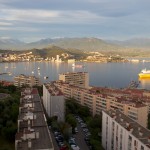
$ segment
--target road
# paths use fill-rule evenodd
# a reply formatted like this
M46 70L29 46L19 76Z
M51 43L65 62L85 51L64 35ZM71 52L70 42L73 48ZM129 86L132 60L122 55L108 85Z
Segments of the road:
M77 133L74 135L76 143L80 148L80 150L89 150L89 149L84 139L84 137L85 137L81 127L78 123L77 129L78 127L78 133Z

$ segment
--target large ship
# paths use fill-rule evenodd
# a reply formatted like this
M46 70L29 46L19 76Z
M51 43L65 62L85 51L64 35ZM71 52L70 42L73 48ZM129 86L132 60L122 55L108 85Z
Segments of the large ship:
M139 77L142 78L150 78L150 70L146 70L146 68L140 71L142 72L139 73Z

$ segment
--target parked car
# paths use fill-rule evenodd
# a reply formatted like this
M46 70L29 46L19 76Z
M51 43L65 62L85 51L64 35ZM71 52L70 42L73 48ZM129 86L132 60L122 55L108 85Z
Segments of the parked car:
M65 144L64 146L60 147L60 150L68 150L68 148Z
M76 126L75 131L75 133L78 133L78 130Z
M79 146L75 145L71 145L71 148L74 150L80 150Z

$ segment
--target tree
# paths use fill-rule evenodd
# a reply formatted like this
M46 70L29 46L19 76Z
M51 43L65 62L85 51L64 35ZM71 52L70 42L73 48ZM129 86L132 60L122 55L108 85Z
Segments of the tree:
M88 107L86 106L80 106L80 108L78 112L82 117L86 117L90 116L90 111Z
M66 121L71 125L73 129L77 126L77 122L75 118L72 114L68 114L66 117Z

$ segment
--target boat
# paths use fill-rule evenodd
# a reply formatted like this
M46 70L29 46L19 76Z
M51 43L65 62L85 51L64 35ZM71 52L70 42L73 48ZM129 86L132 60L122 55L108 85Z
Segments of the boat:
M48 76L44 76L44 79L48 79Z
M75 68L73 67L78 68L82 68L86 66L83 65L79 65L81 64L77 65L76 66L73 62L72 67Z
M146 68L140 71L142 72L139 73L139 77L142 78L150 78L150 70L147 70Z
M38 67L38 70L40 70L40 67Z

